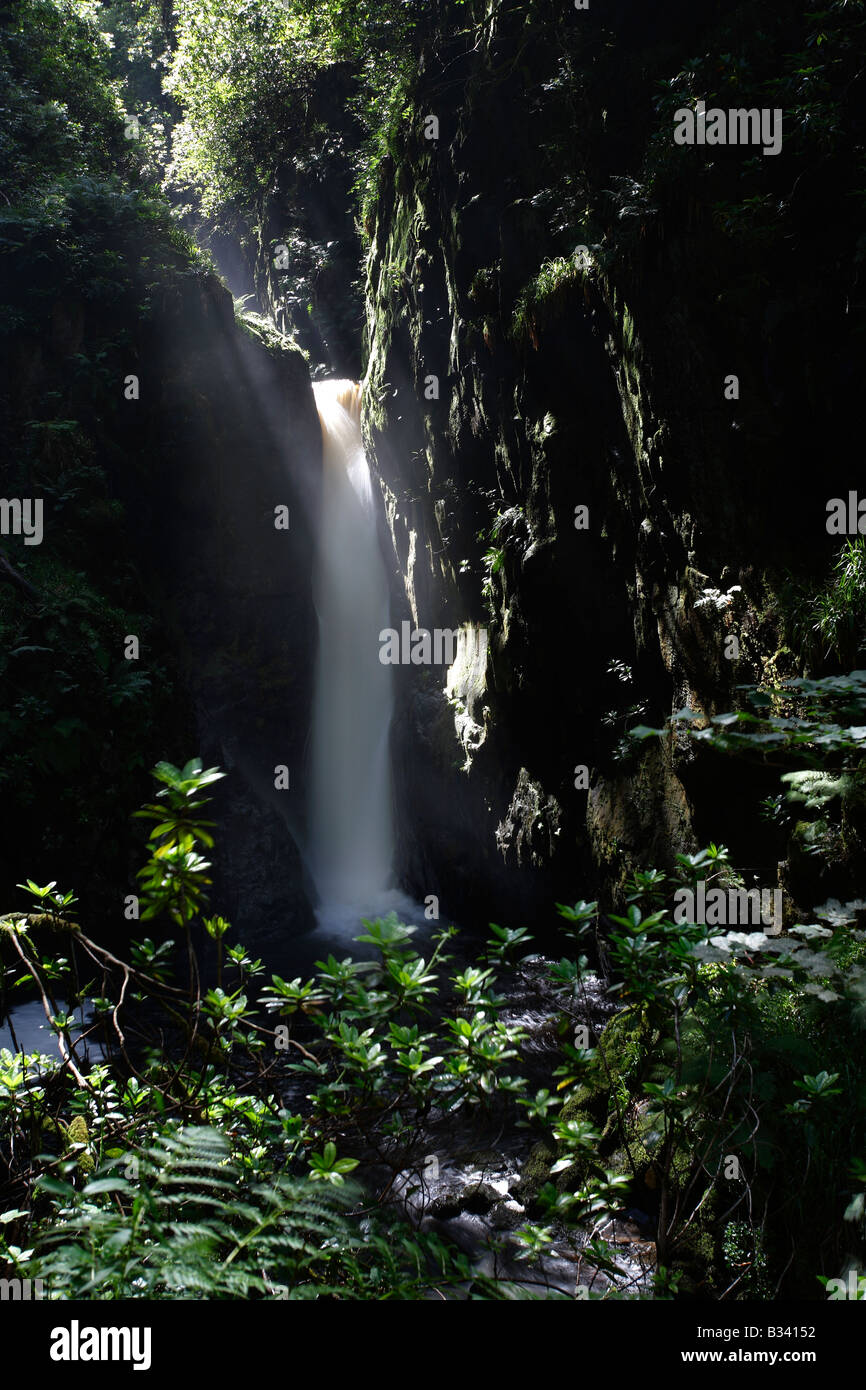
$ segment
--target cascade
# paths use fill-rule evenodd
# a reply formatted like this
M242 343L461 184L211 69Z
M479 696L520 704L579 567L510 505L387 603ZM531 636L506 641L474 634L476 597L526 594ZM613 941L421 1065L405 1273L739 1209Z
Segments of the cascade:
M379 661L379 633L390 621L386 570L379 545L370 475L360 436L360 386L352 381L330 380L313 385L323 438L323 479L314 586L319 638L313 705L310 864L319 899L319 919L334 922L386 909L393 853L389 734L393 705L392 669Z

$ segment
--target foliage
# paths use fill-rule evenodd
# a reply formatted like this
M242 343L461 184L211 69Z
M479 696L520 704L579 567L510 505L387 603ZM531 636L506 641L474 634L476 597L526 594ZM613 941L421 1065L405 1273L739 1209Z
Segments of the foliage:
M848 154L849 90L857 74L864 33L863 4L837 0L830 4L815 0L806 6L782 5L764 9L762 23L747 34L736 24L723 18L713 46L684 57L678 73L656 83L655 107L658 115L658 134L651 143L648 160L649 186L657 193L684 162L672 159L669 133L675 111L703 99L708 106L783 109L785 145L805 167L817 167L844 150ZM718 196L714 206L715 221L726 237L736 240L741 249L778 242L780 217L785 224L792 215L791 191L777 184L771 161L755 158L727 166L721 176L733 196ZM694 178L720 184L704 164L699 148L690 157ZM862 145L855 141L857 156L862 180Z
M61 181L87 176L103 177L130 161L130 144L124 139L123 111L118 84L112 77L107 47L101 40L91 13L69 0L12 0L0 34L0 70L3 78L5 111L0 141L0 173L8 205L26 196L30 201L47 194Z
M744 708L706 717L689 707L672 715L665 730L641 725L629 731L633 743L651 737L683 737L717 754L733 755L755 764L779 768L783 792L763 802L761 810L788 836L788 858L806 854L817 863L845 865L849 883L858 881L864 869L864 808L866 804L866 672L858 670L838 676L793 679L776 688L741 685ZM814 814L811 819L792 814L797 805Z
M833 652L844 662L854 660L860 655L864 641L864 620L866 616L866 539L859 537L854 541L847 541L835 563L833 577L826 591L819 595L816 605L816 617L815 628L825 643L828 652Z
M478 533L477 540L482 544L487 540L487 547L481 558L482 582L482 596L490 612L494 615L495 577L502 572L509 551L519 554L529 548L531 532L523 507L518 505L497 511L486 536L483 530ZM467 564L460 572L466 572Z
M732 881L727 851L718 845L680 858L676 880L655 868L633 875L623 911L608 918L611 988L622 1010L591 1047L564 1045L548 1086L532 1087L516 1070L523 1034L504 1018L497 972L530 943L526 930L494 927L487 959L455 969L447 927L434 935L429 953L412 946L415 929L393 915L365 922L360 941L374 958L318 961L316 977L292 981L273 975L252 1001L264 969L241 945L223 945L232 929L224 918L208 915L206 790L223 774L196 759L179 768L161 762L157 798L139 814L151 824L142 916L182 927L187 943L187 990L176 984L172 940L132 942L128 963L105 950L68 920L73 895L29 880L25 887L35 909L0 920L7 990L35 987L54 1021L61 1061L6 1053L0 1056L0 1117L5 1185L16 1204L4 1213L0 1254L21 1275L46 1279L51 1297L421 1297L427 1289L461 1285L476 1297L499 1297L512 1286L490 1283L465 1256L412 1229L385 1195L413 1181L437 1128L474 1115L482 1125L527 1124L555 1147L547 1178L514 1238L530 1271L556 1241L609 1281L610 1297L627 1284L607 1235L608 1223L630 1201L655 1208L658 1298L687 1291L699 1280L728 1297L777 1287L795 1254L793 1278L798 1288L817 1276L806 1269L817 1237L802 1239L818 1225L838 1231L820 1259L830 1269L839 1244L838 1217L862 1123L865 1092L855 1043L866 995L865 936L851 926L861 904L825 906L826 925L771 937L677 921L667 906L676 883ZM565 1033L590 1016L588 952L599 928L596 902L559 907L573 951L548 968L542 985ZM202 985L196 941L220 944L219 984ZM70 1013L88 1000L94 1020L88 1044L70 1031ZM65 932L65 955L44 948L41 934ZM785 1173L797 1165L798 1188L792 1199ZM857 1197L844 1197L857 1222Z
M378 5L332 0L323 5L291 0L280 6L234 1L228 5L209 0L182 0L177 7L177 43L166 88L181 105L185 117L174 133L172 181L196 191L208 216L233 205L245 216L252 216L275 185L279 170L288 163L312 168L329 157L342 136L319 115L318 76L345 63L351 67L359 86L353 112L365 132L367 163L376 164L381 140L398 108L402 112L407 73L406 58L411 53L416 22L407 7L394 0ZM371 177L360 163L354 171L362 183Z
M78 854L87 857L100 841L101 863L112 874L119 868L108 852L118 827L110 807L120 789L143 777L155 751L155 729L174 725L173 690L161 639L146 604L111 474L132 424L121 389L131 352L130 323L147 321L161 263L171 275L184 260L184 249L164 210L114 180L69 179L48 196L32 189L33 206L0 210L0 256L8 273L5 332L16 334L15 370L35 340L50 344L65 305L73 325L79 304L90 328L58 364L50 350L43 355L38 399L6 397L2 440L9 453L7 492L41 497L45 519L45 545L30 547L19 537L4 538L3 557L9 566L0 594L0 669L8 695L0 715L1 787L14 790L20 816L4 847L4 859L35 816L49 867L64 873L72 866L58 856L67 826L78 826ZM148 645L153 658L145 670L123 655L128 633Z
M632 738L667 737L674 727L687 728L690 738L720 751L740 753L774 761L803 761L813 768L825 768L829 761L838 762L841 753L843 766L859 776L862 752L866 743L866 724L856 722L866 717L866 671L856 670L847 674L816 679L794 678L778 688L764 689L754 685L739 686L751 708L728 711L707 719L688 707L674 713L665 729L637 726L630 731Z
M545 261L531 281L520 293L514 307L510 334L516 339L527 339L536 350L539 345L539 335L545 325L566 311L572 290L581 284L590 266L590 259L585 247L577 247L568 258L560 257Z
M657 902L670 886L664 873L634 875L625 914L612 916L608 946L615 989L628 1004L635 1022L629 1033L639 1041L625 1092L615 1082L624 1065L605 1031L596 1043L597 1059L584 1066L583 1096L592 1095L592 1072L607 1080L614 1142L625 1149L636 1205L653 1204L657 1212L656 1243L659 1267L680 1267L688 1276L682 1292L699 1287L729 1296L773 1296L793 1263L793 1283L814 1297L816 1243L828 1247L820 1258L842 1260L847 1238L839 1225L839 1202L861 1139L864 1114L864 1075L860 1042L866 986L866 934L852 929L853 916L839 913L836 928L801 925L786 937L769 937L764 931L734 932L676 920ZM680 877L690 883L727 876L726 851L712 846L696 855L679 855ZM597 903L559 908L579 942L592 937L596 927ZM716 1215L708 1228L702 1212L715 1213L720 1205L733 1225L723 1227L728 1274L713 1273ZM571 1016L579 1019L588 966L584 955L573 976ZM691 1251L696 1230L712 1237L696 1265ZM745 1247L753 1253L731 1270L732 1255ZM791 1196L790 1174L797 1174L797 1191Z
M177 105L163 87L163 80L169 68L174 38L172 8L155 0L115 0L115 3L100 3L96 9L95 19L108 46L110 71L120 89L125 110L125 133L132 144L139 178L155 191L161 186L165 169L170 160L173 129L178 116Z
M422 1116L491 1107L521 1087L509 1070L519 1033L499 1020L492 971L462 971L453 978L453 1013L438 1024L438 1051L420 1023L441 988L450 931L444 931L428 960L411 949L413 930L392 916L367 922L363 942L377 950L379 961L322 960L316 982L286 981L274 974L260 1001L277 1026L267 1027L249 992L263 968L240 946L228 945L221 985L203 988L193 935L201 929L221 944L231 926L221 917L205 917L208 864L199 852L213 844L201 793L223 774L192 759L183 769L161 762L154 771L161 790L139 814L151 824L148 860L142 871L142 918L160 918L183 929L187 943L188 992L175 986L173 942L133 941L127 964L58 916L55 926L69 933L68 954L56 959L36 944L46 913L14 913L0 924L8 988L37 988L54 1023L63 1062L3 1053L0 1089L5 1182L29 1194L29 1206L6 1212L0 1253L14 1268L45 1278L55 1297L414 1297L432 1284L462 1283L470 1274L466 1261L435 1238L403 1229L399 1220L358 1215L361 1192L345 1179L363 1164L367 1174L386 1164L394 1180L418 1152ZM72 1008L88 999L105 1054L98 1064L55 1006L60 989ZM55 886L29 882L26 891L39 907L68 912L72 900ZM283 1098L294 1074L308 1099L296 1113ZM520 937L499 934L498 950L515 945Z
M613 677L616 681L613 706L601 717L601 726L611 730L619 735L613 754L615 761L623 761L632 750L632 745L626 735L627 727L633 719L638 718L646 713L647 705L645 700L635 700L634 677L632 668L618 658L612 658L607 667L606 674ZM631 703L623 708L624 699L631 699Z
M68 1298L249 1298L252 1294L278 1296L282 1288L292 1288L294 1297L321 1295L341 1248L349 1252L358 1243L342 1213L346 1201L275 1173L267 1183L246 1181L225 1136L215 1129L190 1126L160 1135L147 1153L136 1157L130 1178L119 1175L130 1163L109 1157L100 1174L78 1188L68 1181L46 1176L38 1190L51 1194L60 1225L45 1238L37 1267L49 1290L62 1289Z
M128 861L123 822L116 814L117 798L139 797L159 742L186 728L159 624L153 619L135 562L119 481L144 464L146 431L123 395L123 380L138 361L143 338L168 293L198 280L207 272L163 201L155 196L142 141L126 139L125 53L116 53L102 29L104 7L67 0L16 0L4 13L0 37L0 73L9 115L0 138L5 200L0 208L0 253L6 289L0 327L9 364L0 412L0 444L7 459L6 493L40 497L45 515L45 544L29 547L18 536L3 537L0 595L0 669L7 695L0 717L0 787L19 809L0 850L0 879L11 882L25 842L32 873L69 874L75 864L87 865L86 908L101 913ZM124 657L124 639L135 633L150 658L145 666Z

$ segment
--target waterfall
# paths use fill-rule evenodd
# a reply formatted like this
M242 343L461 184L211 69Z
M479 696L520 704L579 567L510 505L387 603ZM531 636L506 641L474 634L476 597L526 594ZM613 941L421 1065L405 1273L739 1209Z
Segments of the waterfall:
M320 921L368 915L384 903L392 869L393 845L389 745L393 700L391 668L379 662L379 632L389 624L389 600L386 571L378 540L371 482L360 434L360 386L352 381L332 380L313 385L323 438L323 482L314 589L319 628L319 642L313 707L310 865L320 900Z

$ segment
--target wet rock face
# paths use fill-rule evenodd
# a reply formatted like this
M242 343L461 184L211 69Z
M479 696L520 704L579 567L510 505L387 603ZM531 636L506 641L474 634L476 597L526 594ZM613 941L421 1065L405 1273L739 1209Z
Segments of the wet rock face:
M52 392L83 433L105 497L101 553L85 556L92 592L114 594L118 575L129 574L129 590L121 596L131 615L142 613L140 671L152 703L165 699L160 687L168 678L175 696L156 732L147 725L148 700L140 699L142 730L127 784L117 788L113 898L96 904L116 924L124 892L134 891L142 844L127 818L155 790L147 771L160 757L179 764L196 755L229 773L214 789L215 838L213 903L248 941L269 927L291 932L311 922L300 856L306 731L309 724L317 624L311 596L312 530L320 468L321 436L307 366L297 351L273 354L236 324L230 295L214 278L185 266L174 273L170 266L155 270L147 312L121 301L119 308L68 290L51 303L51 280L31 316L33 327L7 359L12 429L42 415ZM70 872L85 877L104 850L66 827L78 855ZM100 377L87 376L81 388L70 364L73 353L107 361ZM273 783L277 763L290 769L290 789L279 792ZM125 372L136 372L138 398L123 399ZM46 553L66 520L53 515ZM287 508L285 529L275 526L277 507ZM30 845L15 851L30 866Z
M129 512L137 517L140 563L171 624L170 633L194 709L202 757L230 774L213 793L216 827L214 902L249 944L275 928L293 933L311 924L301 856L306 731L310 722L316 625L311 592L312 536L321 454L321 436L307 368L299 352L271 353L235 325L230 296L212 280L169 311L169 321L155 323L152 348L160 382L157 406L148 416L147 476L133 470L121 486ZM289 790L277 790L274 775L279 764L289 769Z
M810 474L804 491L790 488L791 465L823 431L836 439L849 412L842 313L833 331L820 311L839 377L813 361L807 319L818 310L798 268L771 246L750 245L739 261L717 225L716 201L731 196L729 165L658 206L641 180L654 117L646 73L675 72L698 23L687 7L653 18L652 36L629 3L612 9L610 53L570 29L498 15L474 51L446 42L427 55L400 151L385 163L368 263L365 434L384 502L396 614L425 627L485 624L490 635L484 685L470 712L435 668L404 671L394 740L402 825L401 865L406 885L418 895L436 891L450 912L515 920L575 891L614 893L632 866L670 863L675 852L718 837L755 848L767 883L776 882L776 860L757 819L746 821L737 777L723 786L686 740L621 759L623 733L637 722L656 724L685 703L711 714L732 706L737 683L796 674L784 651L778 599L787 565L820 570L828 553L822 518L829 481ZM821 425L791 407L797 388L814 403L826 391ZM724 399L726 375L738 371L742 400ZM592 243L589 269L573 262L576 242ZM438 140L424 138L427 113L439 116ZM774 286L750 316L755 284ZM617 112L607 107L616 62ZM711 589L731 602L698 604ZM731 634L740 642L735 660L724 649Z
M472 95L479 67L465 59L457 74L468 84L463 108L445 122L435 148L416 131L398 165L387 170L368 270L367 436L382 488L392 557L395 605L421 627L484 624L490 638L483 688L471 713L455 691L449 703L441 670L406 673L396 731L399 790L406 812L402 847L403 869L416 892L438 892L450 910L462 917L478 912L514 920L569 895L591 870L592 842L586 831L587 789L575 786L577 765L595 769L608 761L613 739L601 721L617 691L605 668L614 655L634 664L634 544L628 532L638 500L622 492L632 450L604 340L610 326L601 306L574 294L541 332L532 325L511 333L511 311L550 238L532 197L538 186L538 164L531 137L520 130L528 99L520 83L490 84Z

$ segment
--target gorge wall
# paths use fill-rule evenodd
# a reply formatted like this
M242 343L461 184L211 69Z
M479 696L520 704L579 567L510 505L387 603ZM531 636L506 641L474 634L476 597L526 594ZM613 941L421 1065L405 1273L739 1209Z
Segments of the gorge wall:
M461 36L428 49L400 145L384 165L367 273L366 437L384 497L396 608L417 627L487 626L487 664L445 690L441 669L403 666L396 740L404 874L416 894L437 893L456 916L515 920L574 896L614 895L631 867L669 864L673 854L714 838L729 843L739 868L775 886L780 851L753 807L777 788L774 772L721 768L682 738L628 752L619 744L626 727L656 723L685 704L709 714L731 707L736 684L797 674L783 601L788 564L815 575L828 565L825 502L851 479L844 441L853 421L853 334L847 304L856 276L856 239L842 162L832 149L810 166L794 131L779 157L762 160L754 202L743 162L752 151L677 149L671 139L672 103L659 102L646 73L669 70L673 89L687 85L689 44L697 24L717 24L719 43L742 37L741 15L674 5L647 28L642 6L620 4L579 16L548 6L491 11L471 48ZM820 295L802 272L818 232L812 220L823 195L830 267ZM756 74L793 39L788 15L774 32L754 39ZM835 351L818 363L807 349L817 323ZM574 787L579 765L590 770L589 790ZM575 529L578 506L588 507L588 527ZM737 660L724 653L731 633L740 644Z
M303 775L310 721L316 625L311 586L313 521L320 477L321 437L307 366L299 352L265 345L236 321L231 297L218 280L169 243L132 199L85 186L64 211L64 228L6 217L11 309L20 330L4 355L5 434L10 461L5 491L44 498L45 537L37 548L10 537L0 603L4 674L12 697L0 731L7 777L14 780L16 813L4 841L2 875L7 893L21 873L75 887L85 919L123 927L123 893L134 893L144 837L131 814L157 790L148 771L161 758L180 764L197 755L229 773L215 788L214 904L252 944L275 928L293 935L313 923L298 846L304 835ZM24 673L41 698L14 702ZM290 789L275 788L277 764L290 769ZM128 635L139 641L138 657L126 660ZM80 248L77 259L66 254L68 240Z

